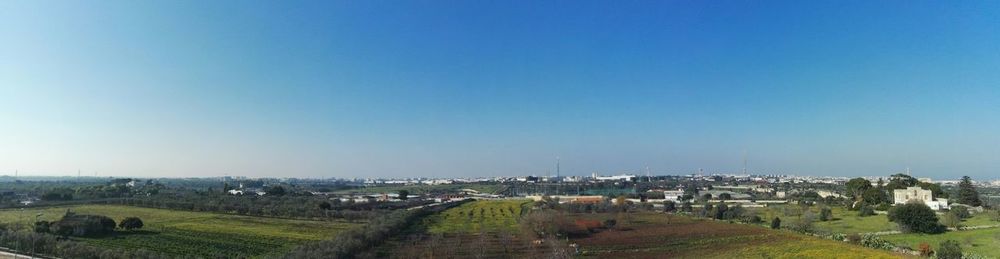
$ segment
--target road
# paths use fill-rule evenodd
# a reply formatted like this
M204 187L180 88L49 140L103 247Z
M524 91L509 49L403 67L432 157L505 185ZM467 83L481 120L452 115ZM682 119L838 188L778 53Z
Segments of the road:
M0 259L5 259L24 258L37 258L41 259L43 257L32 257L28 255L21 254L0 250Z

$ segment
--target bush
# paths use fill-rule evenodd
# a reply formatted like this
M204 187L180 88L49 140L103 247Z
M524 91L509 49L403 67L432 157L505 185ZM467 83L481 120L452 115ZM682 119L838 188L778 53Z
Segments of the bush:
M832 212L831 208L827 207L822 207L820 213L820 218L819 216L820 221L828 221L832 219Z
M962 259L962 250L958 242L951 240L946 240L940 244L939 248L937 252L937 258L944 259Z
M676 210L676 203L672 201L666 200L663 205L664 205L664 207L663 211L666 212L675 212Z
M41 221L35 222L34 232L38 233L48 233L49 231L50 226L50 222L46 221Z
M875 212L870 206L866 205L861 205L861 206L858 211L860 212L858 213L860 217L864 217L869 216L876 215Z
M781 226L781 221L779 217L775 217L772 221L770 227L773 229L779 229Z
M613 219L608 219L603 222L604 223L604 227L608 229L613 229L617 224L617 220Z
M891 250L895 249L895 245L890 242L883 239L875 235L871 234L864 234L861 238L860 242L859 242L862 246L870 248L886 250Z
M954 228L958 229L961 228L961 218L953 211L943 215L941 219L940 218L940 223L948 227Z
M53 232L59 235L68 236L82 236L80 237L106 235L112 233L116 225L115 221L109 217L97 215L87 215L77 214L67 211L62 219L51 224L50 229Z
M961 219L970 218L971 216L970 212L968 210L965 206L954 206L950 209L950 213L954 214L960 218Z
M140 218L136 217L127 217L119 223L119 227L127 230L140 229L142 228L144 224L142 220Z
M944 226L938 223L938 218L934 212L927 206L922 203L908 203L894 207L888 213L888 218L890 222L895 222L906 232L931 233L940 233L944 231Z
M802 215L797 220L793 221L789 227L791 229L799 232L806 233L812 232L813 228L813 224L815 216L812 212L807 211Z
M880 203L882 204L878 204L875 208L875 210L882 211L888 211L892 207L890 204L886 203Z
M1000 211L996 210L991 210L988 212L990 217L993 221L1000 221Z
M693 211L692 203L690 202L685 202L682 204L681 211L683 212L687 212L689 213Z

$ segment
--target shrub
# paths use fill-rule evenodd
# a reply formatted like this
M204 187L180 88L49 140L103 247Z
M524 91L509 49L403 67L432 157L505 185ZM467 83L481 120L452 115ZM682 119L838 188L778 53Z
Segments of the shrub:
M804 233L808 233L813 230L814 214L811 212L807 211L802 215L797 220L793 221L789 228L796 231Z
M1000 210L991 210L988 212L990 217L993 221L1000 221Z
M895 245L890 242L883 239L875 235L871 234L864 234L861 238L860 242L859 242L862 246L876 249L891 250L895 249Z
M934 212L927 206L922 203L907 203L893 208L889 211L888 216L889 221L897 223L905 232L934 233L940 233L944 231L944 227L938 222L938 218Z
M951 240L946 240L940 244L939 248L937 252L937 258L944 259L962 259L962 250L958 242Z
M948 227L954 228L958 229L961 228L961 221L960 216L956 215L955 211L951 211L951 212L944 214L940 220L940 223Z
M820 221L828 221L832 219L832 212L831 208L827 207L822 207L820 213L820 218L819 216Z
M770 226L771 226L772 229L779 229L781 226L781 221L779 217L775 217L772 221Z
M608 219L604 221L604 227L609 229L613 229L617 224L617 220L613 219Z
M140 229L142 228L144 224L142 220L140 218L136 217L126 217L126 218L122 220L119 224L119 228L125 229L127 230Z
M876 215L874 211L869 205L864 204L858 209L859 213L858 213L860 217L864 217L869 216Z
M38 233L48 233L50 228L50 222L46 221L42 220L44 221L39 221L35 222L34 232Z
M115 221L109 217L97 215L87 215L77 214L67 211L61 220L51 223L50 228L51 231L64 236L97 236L109 234L113 232L116 225Z
M676 203L672 201L666 200L663 205L664 205L664 207L663 211L666 212L675 212L676 210Z
M971 216L970 212L968 210L965 206L954 206L950 209L950 213L954 214L960 218L961 219L970 218Z

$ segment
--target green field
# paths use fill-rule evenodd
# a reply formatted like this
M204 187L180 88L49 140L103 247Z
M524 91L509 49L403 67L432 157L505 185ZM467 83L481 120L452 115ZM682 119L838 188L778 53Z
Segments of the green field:
M358 225L353 223L269 218L232 215L201 212L178 211L113 205L82 205L78 206L35 208L23 210L0 210L0 222L14 227L19 226L27 227L34 219L35 214L41 213L39 220L57 221L69 209L80 214L104 215L119 221L125 217L133 216L141 218L146 226L140 231L120 231L114 236L95 238L78 238L77 240L100 246L128 249L141 248L176 255L215 257L219 255L230 257L248 256L257 257L279 254L305 242L330 238L339 231Z
M964 252L970 252L982 256L986 256L992 258L1000 258L1000 242L1000 228L991 228L987 229L968 230L958 231L951 231L941 234L927 235L929 234L906 234L886 235L881 237L895 244L916 249L920 243L926 243L932 246L936 250L941 242L948 240L954 240L959 242Z
M518 220L530 205L532 201L526 200L503 200L501 201L477 201L469 202L428 217L424 219L422 223L426 226L429 233L468 233L470 234L484 232L509 231L516 231Z

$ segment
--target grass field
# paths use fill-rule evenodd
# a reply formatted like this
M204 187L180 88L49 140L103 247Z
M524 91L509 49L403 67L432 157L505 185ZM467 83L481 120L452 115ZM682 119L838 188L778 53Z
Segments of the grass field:
M506 231L511 232L517 229L518 220L525 211L530 205L532 201L526 200L503 200L501 201L476 201L463 204L459 206L428 217L422 222L429 233L466 233L473 234L483 232L489 232Z
M657 213L635 213L629 221L619 222L621 228L614 230L606 230L587 237L570 240L579 243L583 257L618 258L897 258L901 256L885 251L870 249L841 242L797 234L792 232L771 230L762 227L691 218L684 216L673 216L668 220L667 214ZM598 220L612 216L599 214L576 214L580 217Z
M352 223L268 218L198 212L180 211L112 205L82 205L78 206L37 208L24 210L0 210L0 222L10 225L20 224L26 226L32 222L36 214L41 213L40 220L56 221L69 209L80 214L104 215L119 221L125 217L131 216L140 217L146 226L140 231L122 231L113 236L98 238L79 238L78 240L100 246L130 249L140 248L178 255L213 257L220 255L231 257L247 256L258 257L282 253L301 243L329 238L339 231L358 225Z
M932 246L936 250L941 242L948 240L954 240L959 242L964 252L970 252L975 254L992 258L1000 258L1000 242L1000 228L983 229L958 231L951 231L941 234L930 235L926 234L900 234L883 236L883 238L898 245L907 246L913 248L917 248L920 243L926 243Z

